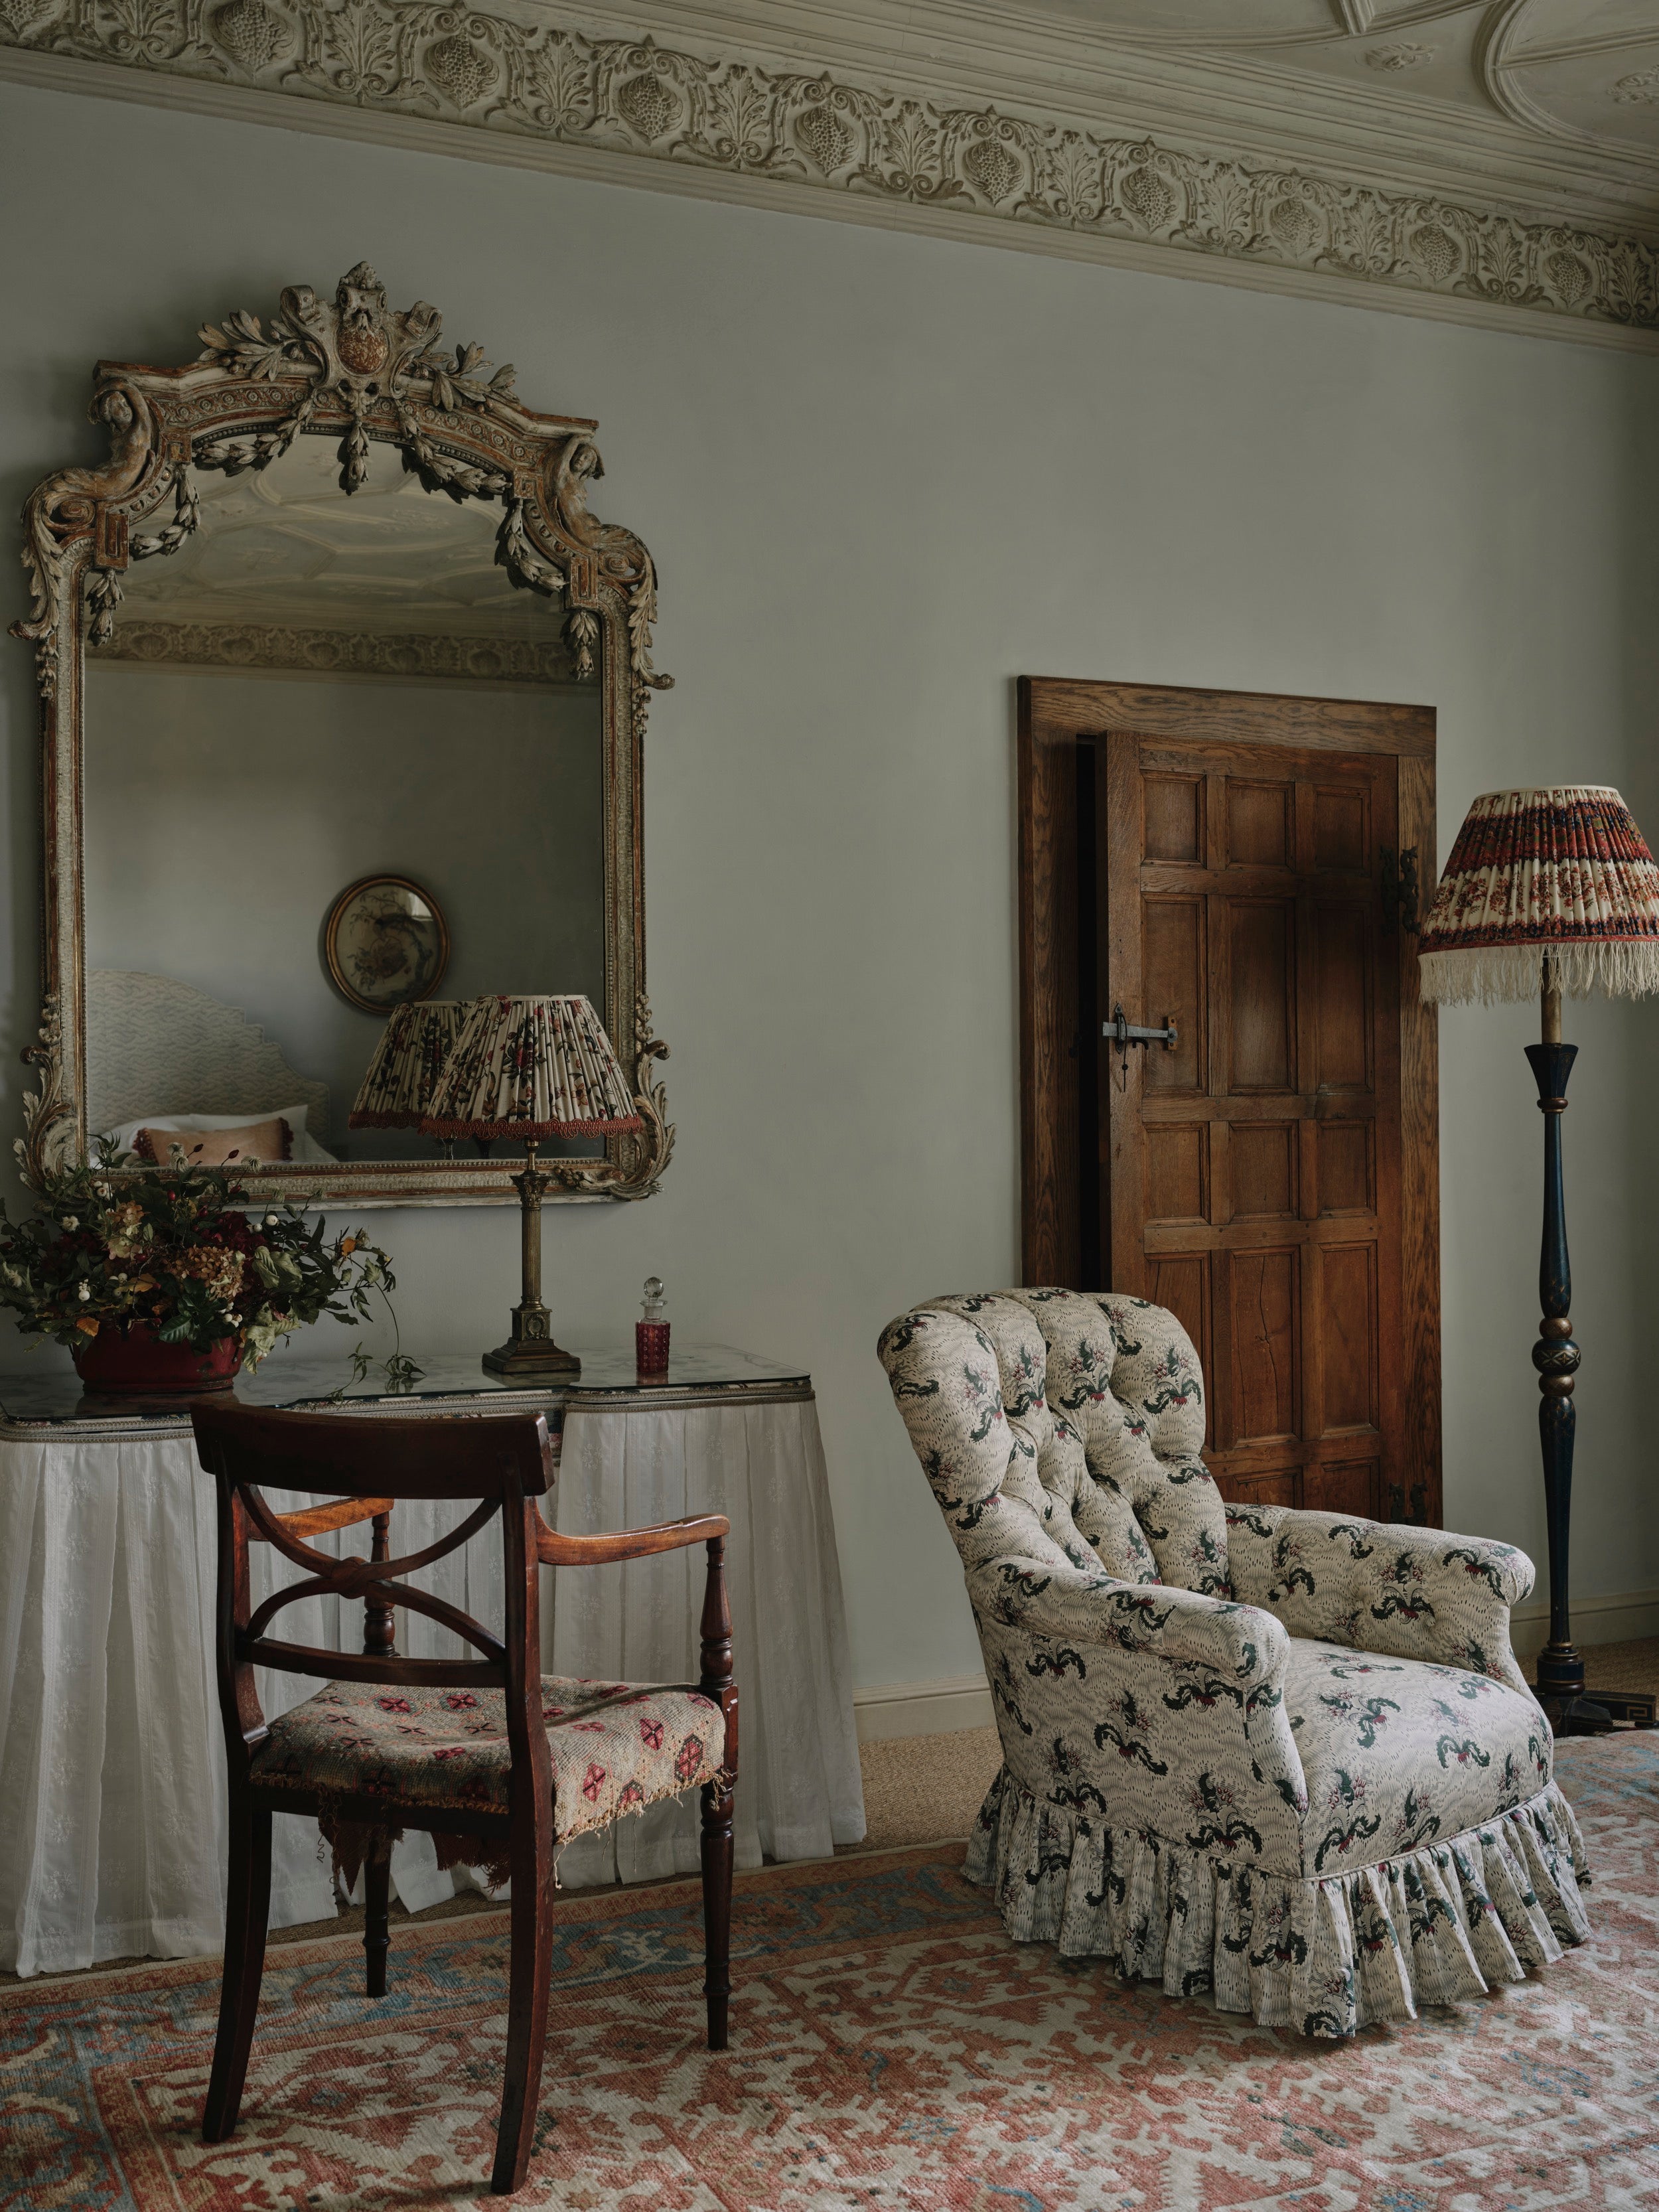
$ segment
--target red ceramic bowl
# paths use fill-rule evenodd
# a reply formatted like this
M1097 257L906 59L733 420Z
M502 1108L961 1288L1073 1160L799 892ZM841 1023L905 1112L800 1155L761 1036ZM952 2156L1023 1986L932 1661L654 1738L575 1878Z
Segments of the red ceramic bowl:
M163 1343L144 1323L131 1322L125 1334L107 1324L72 1354L77 1372L88 1390L107 1395L178 1395L186 1397L229 1389L241 1366L242 1347L239 1339L226 1337L204 1353L186 1344Z

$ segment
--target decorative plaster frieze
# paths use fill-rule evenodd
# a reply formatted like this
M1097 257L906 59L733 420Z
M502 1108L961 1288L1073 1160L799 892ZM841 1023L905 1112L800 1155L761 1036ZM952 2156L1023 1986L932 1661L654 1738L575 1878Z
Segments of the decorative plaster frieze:
M1471 319L1487 311L1510 326L1568 319L1598 335L1659 331L1659 248L1609 227L1528 220L1501 209L1390 187L984 105L932 98L847 72L791 68L413 0L0 0L0 53L100 64L233 96L239 113L252 93L332 112L339 130L359 136L368 117L444 129L455 151L501 161L511 141L591 155L600 174L653 162L672 169L681 190L701 171L708 191L766 202L769 185L794 206L831 195L878 220L916 219L982 238L1006 225L1009 242L1137 260L1224 264L1304 292L1329 278Z
M302 672L326 676L443 679L542 685L570 684L575 678L571 655L560 643L454 635L345 631L242 623L118 620L97 653L98 661Z

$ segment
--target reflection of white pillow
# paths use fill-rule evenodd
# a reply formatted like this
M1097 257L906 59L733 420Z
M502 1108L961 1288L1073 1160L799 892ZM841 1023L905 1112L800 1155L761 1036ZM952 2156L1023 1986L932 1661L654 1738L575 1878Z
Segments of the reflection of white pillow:
M150 1114L139 1116L106 1133L119 1154L131 1152L141 1127L174 1132L202 1132L247 1126L251 1121L279 1116L289 1123L292 1137L291 1157L292 1163L334 1163L337 1159L306 1131L307 1104L264 1109L258 1114L161 1115Z

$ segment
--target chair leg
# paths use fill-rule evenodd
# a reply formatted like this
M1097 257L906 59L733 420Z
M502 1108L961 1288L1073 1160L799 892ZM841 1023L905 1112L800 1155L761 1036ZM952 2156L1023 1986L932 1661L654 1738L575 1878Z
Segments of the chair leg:
M706 1956L705 1994L709 2050L722 2051L728 2046L728 2005L730 1988L730 1930L733 1856L733 1796L729 1784L720 1779L705 1785L702 1792L702 1869Z
M270 1810L252 1809L242 1813L232 1802L225 1946L221 2005L211 2075L203 2118L203 2140L210 2144L227 2140L236 2126L261 1987L269 1910L272 1819Z
M511 1856L510 1974L507 2035L502 2103L490 2190L496 2195L512 2195L524 2184L532 2148L544 2050L551 1959L553 1869L550 1838L545 1830L538 1835L526 1820L525 1834L514 1834Z
M384 1839L377 1837L374 1850L365 1863L365 1928L362 1940L366 1958L366 1992L370 2000L383 1997L386 1995L389 1934L390 1850L386 1846L384 1856L380 1855Z

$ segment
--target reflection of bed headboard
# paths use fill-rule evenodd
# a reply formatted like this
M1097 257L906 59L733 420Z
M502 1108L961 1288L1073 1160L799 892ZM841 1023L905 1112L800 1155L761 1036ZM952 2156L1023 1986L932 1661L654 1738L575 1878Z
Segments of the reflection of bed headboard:
M276 1046L244 1013L192 986L150 973L89 969L86 980L86 1054L88 1130L95 1134L146 1115L263 1113L304 1101L309 1109L306 1127L313 1135L326 1139L330 1091L325 1083L295 1073Z

